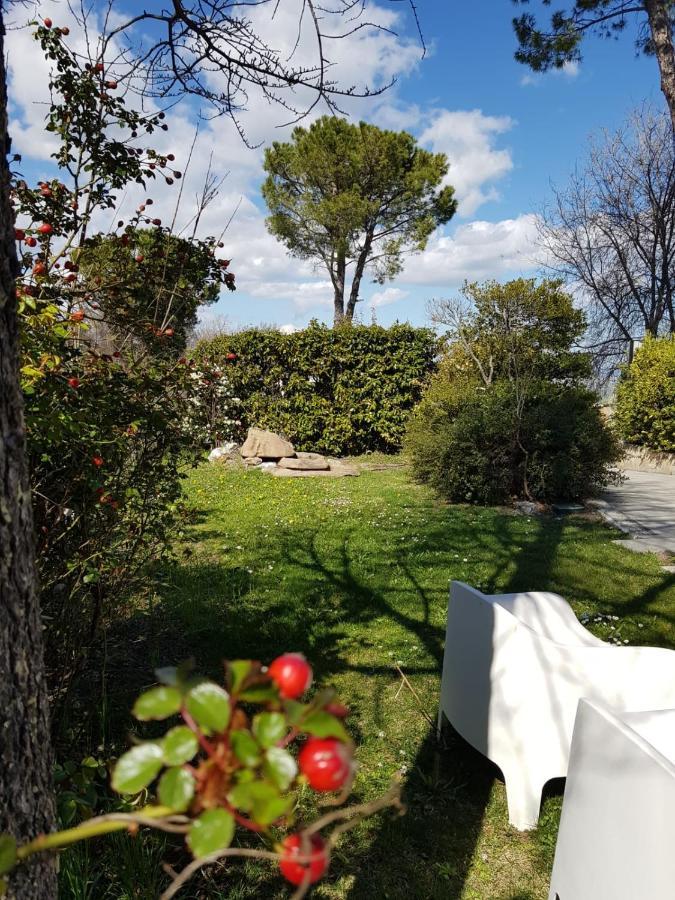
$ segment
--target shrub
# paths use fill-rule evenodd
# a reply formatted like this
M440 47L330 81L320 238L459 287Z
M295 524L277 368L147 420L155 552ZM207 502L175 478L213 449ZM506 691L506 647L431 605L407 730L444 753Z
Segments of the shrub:
M489 389L474 382L460 383L448 378L447 368L441 368L411 419L405 445L417 478L435 488L441 496L451 501L485 504L505 503L515 498L532 498L544 501L581 499L610 479L609 464L618 457L616 442L603 420L595 402L595 395L584 388L553 385L542 381L529 396L520 411L514 387L509 381L498 382Z
M660 339L648 338L637 351L631 364L625 368L617 389L615 419L620 435L629 442L642 445L658 451L675 452L675 335Z
M505 284L468 285L464 292L472 307L446 300L435 309L452 328L449 350L410 421L405 444L417 478L432 485L443 497L456 502L501 503L513 499L564 500L581 499L612 478L610 466L620 455L617 441L602 419L594 394L583 385L589 362L584 355L570 349L585 322L557 281L536 282L521 279Z
M234 394L240 399L237 415L241 422L240 438L251 425L281 432L300 450L313 450L333 454L355 454L376 450L391 452L400 449L408 417L435 366L437 340L431 330L399 323L387 329L379 326L346 325L332 329L314 322L307 328L293 334L283 334L277 331L252 329L202 342L195 348L194 359L204 370L226 369Z

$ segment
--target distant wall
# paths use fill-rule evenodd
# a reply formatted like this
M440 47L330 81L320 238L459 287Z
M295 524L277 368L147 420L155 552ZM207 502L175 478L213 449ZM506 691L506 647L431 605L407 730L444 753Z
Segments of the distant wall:
M619 464L620 468L627 470L651 472L675 476L675 454L654 451L647 448L634 445L625 445L625 454Z

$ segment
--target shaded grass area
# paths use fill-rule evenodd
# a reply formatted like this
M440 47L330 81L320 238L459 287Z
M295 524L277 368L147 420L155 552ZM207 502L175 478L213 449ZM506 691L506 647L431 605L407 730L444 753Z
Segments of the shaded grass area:
M194 655L203 671L218 677L222 658L249 656L269 660L283 650L301 650L313 661L317 682L333 683L354 712L348 722L358 746L359 773L354 790L357 798L371 798L384 791L394 776L403 780L409 813L401 819L382 814L343 838L328 878L314 890L320 898L457 898L463 900L540 900L545 899L561 802L561 783L549 787L538 831L524 835L508 827L505 794L498 770L451 733L439 750L429 723L436 715L449 580L461 579L490 592L530 589L558 591L571 602L577 615L603 613L620 617L590 626L603 640L613 635L633 643L675 646L675 577L663 573L655 557L632 554L611 543L616 532L588 519L525 518L497 510L443 505L426 488L411 483L405 469L370 469L356 479L276 479L259 472L231 472L220 466L205 466L194 472L187 485L195 520L178 545L178 561L161 569L157 598L109 640L108 733L122 740L131 724L125 713L137 688L152 681L152 667ZM199 878L184 897L271 898L289 895L274 872L253 864ZM124 854L117 850L103 893L84 894L68 887L61 896L123 898L152 895L130 892L113 870ZM160 856L150 847L143 861L147 879L161 879ZM418 697L402 686L395 667L403 668ZM83 862L73 855L68 866Z

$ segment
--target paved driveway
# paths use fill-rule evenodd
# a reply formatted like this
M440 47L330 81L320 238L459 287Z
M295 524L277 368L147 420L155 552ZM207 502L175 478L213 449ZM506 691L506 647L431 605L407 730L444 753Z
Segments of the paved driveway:
M675 553L675 476L635 471L627 471L625 481L620 485L608 488L596 504L602 515L615 526L630 534L636 540L629 542L635 545L633 549L647 551L663 551Z

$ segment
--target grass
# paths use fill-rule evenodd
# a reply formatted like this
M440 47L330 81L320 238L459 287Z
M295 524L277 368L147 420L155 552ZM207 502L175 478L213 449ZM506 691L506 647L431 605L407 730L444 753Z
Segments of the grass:
M152 681L152 667L194 655L203 671L217 676L221 658L248 656L268 660L283 650L302 650L314 664L317 682L333 683L354 712L348 721L358 746L357 797L373 797L384 791L394 776L403 779L408 811L403 819L380 815L345 837L327 879L316 888L314 896L331 900L377 898L455 898L463 900L543 900L546 896L561 801L561 785L548 789L538 831L523 835L508 827L504 787L497 770L454 735L439 751L428 720L436 716L449 580L462 579L490 593L535 588L563 593L578 615L608 616L589 625L603 640L613 636L635 643L675 646L675 577L663 572L656 557L633 554L613 544L616 532L588 518L526 518L498 510L444 505L422 486L412 484L404 468L378 468L384 460L368 458L370 469L354 479L276 479L259 472L243 473L208 464L192 473L187 486L195 520L178 545L179 562L162 567L159 594L117 639L110 637L109 708L129 709L130 691ZM272 898L289 896L278 877L265 866L251 865L198 878L185 898ZM113 871L100 898L133 897ZM418 697L402 685L395 666L402 666ZM125 717L112 724L114 733L124 736L130 723ZM144 865L159 869L157 854L147 851ZM113 865L124 865L117 847ZM67 889L62 897L86 896Z

